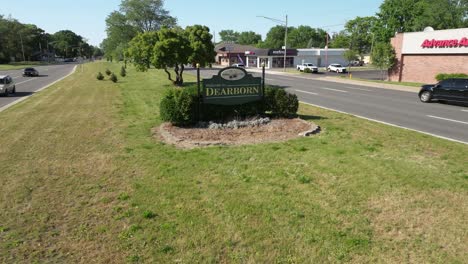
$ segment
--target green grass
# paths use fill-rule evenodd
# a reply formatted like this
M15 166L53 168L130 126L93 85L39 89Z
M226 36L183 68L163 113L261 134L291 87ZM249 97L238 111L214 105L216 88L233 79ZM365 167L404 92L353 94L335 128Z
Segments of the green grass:
M151 130L160 124L159 101L164 90L171 88L163 72L154 70L142 74L129 67L127 76L115 84L107 80L99 82L95 78L96 73L108 68L116 72L122 65L103 63L85 64L84 70L0 114L0 134L10 136L0 138L0 162L2 166L0 194L0 262L47 262L230 263L463 263L468 257L467 225L468 211L468 146L301 104L300 113L303 118L322 127L322 133L310 138L302 138L282 143L183 150L161 143ZM186 74L186 81L193 82L194 78Z
M13 70L22 69L28 67L32 67L41 65L45 65L48 63L36 62L17 62L19 63L4 64L0 64L0 70Z

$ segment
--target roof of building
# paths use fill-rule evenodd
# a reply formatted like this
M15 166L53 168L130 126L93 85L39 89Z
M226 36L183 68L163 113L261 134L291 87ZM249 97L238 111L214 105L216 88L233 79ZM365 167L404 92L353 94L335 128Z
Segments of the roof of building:
M218 53L225 53L229 52L232 53L245 53L245 51L250 51L256 49L254 46L248 45L242 45L234 43L224 42L223 42L216 44L215 49L215 51Z

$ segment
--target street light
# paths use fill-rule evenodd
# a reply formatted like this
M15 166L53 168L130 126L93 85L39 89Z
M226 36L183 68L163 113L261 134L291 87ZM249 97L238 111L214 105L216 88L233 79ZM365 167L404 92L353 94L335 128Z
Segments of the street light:
M288 16L286 15L284 21L279 19L272 18L264 16L258 16L256 17L261 17L272 21L279 24L284 25L285 25L285 37L284 54L284 71L286 71L286 64L287 46L287 42L288 24Z

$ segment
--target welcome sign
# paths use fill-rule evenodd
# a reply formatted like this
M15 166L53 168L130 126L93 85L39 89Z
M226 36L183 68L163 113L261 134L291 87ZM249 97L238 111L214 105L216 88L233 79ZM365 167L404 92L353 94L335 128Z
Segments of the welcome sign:
M229 67L220 70L217 75L213 76L211 79L202 79L203 86L202 93L203 103L208 104L231 105L235 105L258 101L263 99L263 85L261 77L254 77L246 72L245 69L236 67Z

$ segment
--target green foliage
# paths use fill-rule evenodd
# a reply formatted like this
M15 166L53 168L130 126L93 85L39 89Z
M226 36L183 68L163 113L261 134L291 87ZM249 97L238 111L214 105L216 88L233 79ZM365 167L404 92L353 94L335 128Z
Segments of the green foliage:
M157 43L159 39L158 34L155 30L151 32L146 32L138 34L137 36L130 41L128 51L128 57L131 58L132 62L135 66L138 71L145 71L149 69L151 64L151 61L153 54L155 44Z
M312 73L312 70L310 68L306 68L302 71L305 73Z
M176 89L169 89L161 99L160 108L160 115L162 120L165 121L170 122L176 125L187 125L193 123L195 120L195 114L196 98L195 94L189 89L174 88Z
M310 48L314 47L319 48L324 48L326 44L326 32L322 29L316 29L309 26L304 26L302 25L297 28L292 28L288 33L288 47L299 48ZM284 34L282 40L284 41Z
M105 72L107 76L109 76L113 73L108 69L106 69Z
M350 46L351 38L347 32L348 31L343 30L338 33L335 33L331 38L329 41L329 47L332 48L349 48Z
M382 73L382 80L383 78L383 71L386 70L390 69L395 64L396 58L395 52L393 48L390 43L386 43L380 42L374 45L372 56L372 61L373 65L374 65L381 69Z
M216 52L214 50L214 45L212 41L213 36L210 34L210 30L208 27L200 25L195 25L186 27L185 32L187 36L191 48L190 55L187 60L193 65L195 65L198 63L203 67L204 67L211 63L214 63L215 61Z
M222 30L218 33L221 38L221 41L233 42L237 42L240 34L239 33L232 30Z
M127 73L126 74L126 70L124 66L122 66L120 71L120 75L123 77L126 77Z
M435 78L436 78L437 81L441 81L446 79L455 78L467 78L468 76L468 74L462 73L439 73L441 74L437 74Z
M245 32L240 32L238 38L237 43L243 45L256 45L262 41L262 39L261 35L256 33L252 31L247 31Z
M284 47L285 35L285 27L280 25L274 27L272 27L269 32L268 32L264 42L257 45L261 48L280 49L283 45ZM293 31L294 27L288 27L288 32L289 32Z
M118 79L117 77L113 72L110 76L110 80L115 83L119 80Z
M349 34L350 38L350 43L349 48L354 50L360 55L366 54L370 52L372 47L373 41L374 39L372 31L376 25L377 21L376 17L368 16L370 17L357 17L354 19L347 22L345 26L346 30Z
M100 72L98 72L97 77L96 75L97 80L103 80L104 79L104 75Z
M275 99L269 102L274 102L271 105L271 110L273 114L278 117L295 117L299 106L299 102L296 95L288 93L283 89L271 89Z
M143 212L143 217L146 219L152 219L156 217L158 215L153 212L149 210L147 210Z

